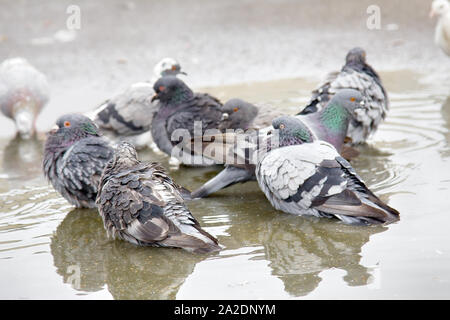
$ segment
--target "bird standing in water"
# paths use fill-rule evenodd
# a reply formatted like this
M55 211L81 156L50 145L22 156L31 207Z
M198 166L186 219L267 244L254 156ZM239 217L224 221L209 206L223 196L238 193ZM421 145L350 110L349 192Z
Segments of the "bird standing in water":
M104 224L109 236L122 239L137 245L146 246L176 247L197 253L206 253L220 250L217 240L211 235L202 229L185 204L182 193L185 191L172 180L158 163L142 163L138 160L135 148L127 142L123 142L118 147L114 156L107 165L101 178L97 202Z
M57 191L69 202L79 208L94 208L100 179L103 170L106 164L113 155L113 150L108 141L99 135L98 129L94 123L84 115L78 114L68 114L62 116L57 120L55 129L51 130L47 135L47 139L45 145L43 167L44 173L46 177Z
M35 127L36 119L49 98L49 86L45 75L36 69L23 58L12 58L4 61L0 66L0 108L3 114L14 121L18 132L22 138L27 139L31 137L35 134Z
M357 47L349 51L346 56L346 63L339 72L334 72L329 74L326 79L317 89L312 92L312 97L310 103L298 114L308 114L320 111L325 108L332 96L342 89L351 89L358 90L364 98L365 107L355 111L355 115L348 128L347 135L347 140L354 144L360 144L365 142L377 129L379 124L385 119L389 106L389 102L387 93L378 74L366 61L366 52L362 49Z
M290 214L330 218L335 217L347 224L363 225L389 223L399 220L399 212L388 206L370 191L348 162L340 156L334 147L329 143L316 139L312 132L298 119L294 117L279 117L273 121L273 126L278 134L278 145L268 149L268 152L262 155L256 167L256 175L259 186L274 208Z
M151 101L154 94L153 85L156 80L160 77L171 75L175 76L181 74L187 75L181 69L180 65L175 59L169 58L165 58L155 65L154 72L154 76L150 82L142 82L134 83L123 92L104 102L93 111L86 113L89 118L94 121L103 133L114 140L124 140L132 142L138 148L143 148L149 145L154 151L158 150L152 139L150 132L153 114L156 110L156 102Z

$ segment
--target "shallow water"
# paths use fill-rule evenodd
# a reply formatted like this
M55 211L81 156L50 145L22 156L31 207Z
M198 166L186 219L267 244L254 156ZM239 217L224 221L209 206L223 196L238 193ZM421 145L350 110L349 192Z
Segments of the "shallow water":
M353 166L373 191L401 213L401 221L386 227L362 227L348 226L334 220L297 217L275 211L254 182L233 186L206 199L190 202L189 207L205 229L218 238L225 250L213 255L193 255L178 249L138 248L126 242L108 240L97 211L74 209L47 184L41 172L42 142L0 139L0 289L0 298L173 299L348 298L450 298L450 237L448 232L450 202L448 197L450 188L450 93L447 86L423 83L421 74L400 70L381 74L390 95L391 109L386 120L367 146L361 147L361 155L353 162ZM237 95L254 102L274 104L288 113L294 113L308 100L310 91L316 84L304 79L283 80L202 89L224 99ZM184 168L170 173L177 182L193 190L219 171L220 167L205 168ZM167 166L167 159L147 150L140 153L141 160L161 161Z

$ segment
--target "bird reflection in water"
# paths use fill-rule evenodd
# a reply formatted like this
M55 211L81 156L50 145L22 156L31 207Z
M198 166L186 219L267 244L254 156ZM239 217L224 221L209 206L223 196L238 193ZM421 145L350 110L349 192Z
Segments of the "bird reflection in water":
M179 249L156 248L150 247L138 247L123 241L114 241L107 238L101 218L96 210L74 209L63 220L52 237L50 246L57 272L62 276L65 283L70 283L75 290L89 292L102 290L106 284L109 291L115 299L174 299L179 288L191 273L197 263L208 257L208 255L194 255Z
M8 144L3 151L3 171L7 173L10 178L15 179L21 179L25 178L29 179L38 176L42 174L42 170L41 165L42 161L43 141L34 136L29 139L22 139L18 133Z

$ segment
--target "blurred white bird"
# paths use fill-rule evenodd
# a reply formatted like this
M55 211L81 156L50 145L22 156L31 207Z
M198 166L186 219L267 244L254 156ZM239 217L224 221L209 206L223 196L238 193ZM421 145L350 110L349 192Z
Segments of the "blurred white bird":
M3 114L14 121L17 129L21 137L27 139L34 135L36 119L44 105L46 104L49 98L49 86L46 77L24 59L19 57L5 60L0 66L0 107Z
M435 42L446 54L450 56L450 3L446 0L434 0L431 5L430 18L437 16L439 17L436 27L435 32Z

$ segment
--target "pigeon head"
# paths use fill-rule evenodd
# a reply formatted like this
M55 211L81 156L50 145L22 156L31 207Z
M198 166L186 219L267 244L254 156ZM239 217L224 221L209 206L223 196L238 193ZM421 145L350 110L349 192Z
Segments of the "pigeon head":
M116 172L128 168L135 166L139 163L137 152L133 144L125 141L119 144L116 148L113 158L110 160L105 168L105 172Z
M346 56L346 64L365 64L366 62L366 54L365 50L359 47L355 47L348 52Z
M228 127L239 128L246 130L249 125L258 114L258 108L251 104L240 99L235 98L229 100L223 105L222 110L222 121L226 121L232 124Z
M364 108L364 98L358 90L350 89L341 89L333 96L329 103L331 105L338 105L344 108L350 115L354 115L356 109Z
M153 88L155 92L155 94L152 99L152 101L157 99L166 104L178 104L184 101L188 100L193 97L193 93L191 89L181 80L174 76L166 76L162 77L156 81Z
M46 149L49 148L57 148L55 149L65 148L69 147L76 142L84 138L91 136L99 136L98 129L94 122L87 117L83 115L79 114L67 114L58 118L56 125L51 131L47 133Z
M431 5L430 18L432 18L435 16L442 16L446 13L450 11L450 3L446 0L434 0Z
M305 143L313 142L314 138L312 133L305 125L301 120L291 116L282 116L276 118L272 121L272 125L278 134L279 144L280 147Z
M181 67L179 63L179 62L172 58L166 57L156 64L154 68L154 75L158 78L163 76L172 75L182 74L187 75L185 72L181 71Z

